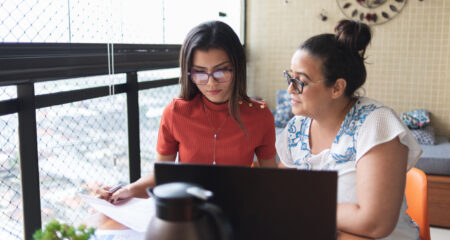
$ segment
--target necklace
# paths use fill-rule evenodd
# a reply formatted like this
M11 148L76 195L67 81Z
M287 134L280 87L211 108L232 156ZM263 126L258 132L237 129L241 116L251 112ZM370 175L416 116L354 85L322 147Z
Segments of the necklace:
M212 164L215 165L216 163L215 158L216 154L216 142L217 136L220 132L222 128L227 120L229 116L229 114L227 114L227 115L223 122L222 122L217 130L215 129L211 119L207 111L206 110L206 106L204 102L203 103L203 107L208 120L210 126L213 132L214 145L213 148L213 160Z

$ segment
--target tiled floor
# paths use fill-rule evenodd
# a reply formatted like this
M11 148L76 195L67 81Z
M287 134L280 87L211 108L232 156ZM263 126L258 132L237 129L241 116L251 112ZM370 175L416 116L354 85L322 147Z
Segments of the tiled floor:
M450 239L450 229L442 228L430 227L430 230L431 240L446 240Z

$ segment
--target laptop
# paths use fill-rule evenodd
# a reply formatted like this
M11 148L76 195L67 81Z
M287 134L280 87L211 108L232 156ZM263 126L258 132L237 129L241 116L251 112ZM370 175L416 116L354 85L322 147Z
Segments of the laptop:
M209 201L219 206L231 222L234 238L240 240L259 239L257 240L294 239L336 239L337 174L335 171L311 171L292 169L262 168L254 168L238 166L226 166L191 164L165 163L156 162L155 167L155 180L157 185L172 182L188 182L197 184L208 190L212 191L214 195Z

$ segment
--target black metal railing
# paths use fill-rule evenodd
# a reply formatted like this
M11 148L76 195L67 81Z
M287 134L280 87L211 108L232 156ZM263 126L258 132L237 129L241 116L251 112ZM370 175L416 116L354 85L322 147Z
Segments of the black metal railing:
M178 61L180 45L98 44L30 43L1 43L0 48L0 87L17 86L17 98L0 100L0 117L16 113L18 117L18 147L20 167L24 235L24 239L31 239L35 230L42 228L40 192L38 141L36 122L36 111L39 109L108 96L114 88L114 94L126 94L126 105L128 140L129 179L131 183L141 176L141 163L139 105L139 91L178 84L178 78L144 81L138 80L138 71L172 68L178 67ZM37 95L35 91L35 84L41 82L100 75L113 74L126 74L126 83L113 83L109 85Z

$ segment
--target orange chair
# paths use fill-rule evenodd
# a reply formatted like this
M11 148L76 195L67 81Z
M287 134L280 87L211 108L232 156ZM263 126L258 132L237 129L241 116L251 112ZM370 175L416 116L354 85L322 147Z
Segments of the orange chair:
M430 240L430 233L428 213L427 185L427 179L425 174L422 170L415 168L411 168L407 173L405 192L408 207L407 212L410 217L419 225L420 231L420 236L422 240Z

